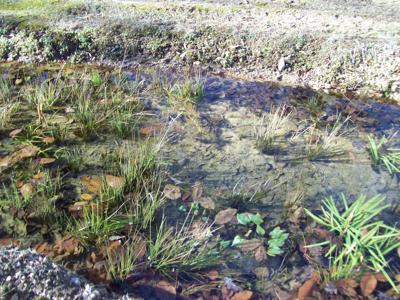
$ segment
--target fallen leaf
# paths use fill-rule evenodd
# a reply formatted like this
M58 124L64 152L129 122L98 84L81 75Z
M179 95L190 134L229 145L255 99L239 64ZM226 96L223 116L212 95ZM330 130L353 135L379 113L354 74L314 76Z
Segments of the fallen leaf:
M19 129L16 129L10 132L9 135L11 138L15 138L18 134L22 132L23 129L21 128L17 128Z
M312 295L312 293L315 287L319 280L318 277L319 276L315 273L313 273L312 277L308 280L299 288L298 292L298 296L299 300L304 300Z
M32 157L36 155L40 149L41 148L32 145L28 145L18 150L10 155L0 158L0 172L12 166L17 163L23 159Z
M242 244L240 245L240 249L244 252L250 252L255 250L261 246L262 246L262 241L261 241L257 239L252 239L250 240L244 240Z
M264 247L262 245L256 249L255 254L255 258L257 262L259 262L263 261L267 259L267 253Z
M80 195L80 199L87 201L89 201L93 199L94 197L92 194L84 193Z
M84 207L88 205L88 202L86 201L79 201L81 202L76 202L72 205L69 206L68 209L69 212L74 212L81 211Z
M237 209L229 208L219 212L218 213L215 218L215 224L220 225L222 225L230 222L234 217L236 215Z
M33 176L33 179L38 180L40 180L44 178L45 177L45 173L43 172L39 172Z
M196 182L192 189L192 198L195 202L196 201L202 196L203 189L201 184L197 182L197 184Z
M79 253L79 241L75 238L69 235L68 235L56 241L54 248L57 254L75 254Z
M386 277L381 273L377 273L376 275L375 273L375 278L376 278L378 282L386 282L388 281Z
M213 281L217 279L218 279L219 275L218 271L214 270L211 270L213 271L209 271L207 274L207 277L211 280Z
M176 298L176 290L174 286L169 283L165 281L160 281L156 284L155 288L156 286L155 292L159 300L160 299L171 300L175 300Z
M211 209L211 210L215 209L215 204L213 200L209 197L201 197L194 201L200 204L203 208L207 209Z
M232 297L231 296L231 300L247 300L251 299L252 295L253 297L253 293L252 291L244 290L246 291L241 291L237 293Z
M341 293L346 295L351 298L356 298L358 294L356 290L354 289L359 286L358 285L357 281L353 279L345 279L341 280L338 280L336 283L337 288L339 289Z
M102 187L102 181L100 177L98 176L82 176L81 179L82 184L86 187L89 192L96 193L100 192L100 191Z
M122 188L124 186L125 182L123 177L119 177L111 175L106 175L106 182L110 187L115 188Z
M365 297L367 297L372 294L372 293L376 288L377 284L377 280L375 276L372 274L366 274L362 279L360 283L360 287L363 295Z
M54 158L41 158L39 162L40 165L45 165L53 163L53 162L57 160Z
M181 197L181 193L180 188L174 185L168 184L164 187L163 193L167 199L174 200L176 200L180 198Z
M159 126L146 126L148 127L144 127L139 130L139 133L143 135L152 135L156 134L160 131L161 127Z
M50 136L46 136L42 138L42 141L46 144L51 144L55 142L55 138Z
M27 183L23 185L20 189L20 191L22 195L25 199L29 199L32 196L33 192L33 187L31 183Z

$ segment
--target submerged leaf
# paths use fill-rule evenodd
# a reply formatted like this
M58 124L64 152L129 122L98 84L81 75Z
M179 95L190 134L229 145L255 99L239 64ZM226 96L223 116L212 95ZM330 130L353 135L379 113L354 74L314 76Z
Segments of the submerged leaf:
M218 213L215 218L215 224L220 225L222 225L230 222L234 217L237 211L237 209L229 208L219 212Z
M375 289L377 285L377 281L376 277L372 274L368 274L364 276L361 281L360 286L363 296L367 297L372 294L372 293Z
M215 204L213 200L209 197L201 197L194 202L198 202L203 208L207 209L211 209L211 210L215 209Z
M163 192L166 198L172 200L176 200L180 198L181 196L181 192L179 187L174 185L168 184L165 187Z
M111 175L106 175L106 182L108 185L109 186L113 188L121 188L123 187L125 182L123 177L119 177Z

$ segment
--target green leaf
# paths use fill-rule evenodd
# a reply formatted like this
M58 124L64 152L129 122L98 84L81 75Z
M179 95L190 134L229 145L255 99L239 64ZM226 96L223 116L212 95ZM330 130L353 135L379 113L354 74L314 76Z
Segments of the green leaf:
M251 219L251 214L245 213L243 214L237 214L237 219L239 223L239 224L246 225L250 224L252 222Z
M252 222L257 225L261 225L263 223L263 219L259 213L255 214L257 215L251 215L249 216L251 221Z
M265 235L265 231L264 228L263 228L259 225L256 226L256 231L259 235L263 236Z
M246 240L241 237L242 236L236 235L233 240L231 246L234 247L242 245L244 242Z
M228 240L224 241L226 240L222 240L221 242L220 240L220 247L222 250L227 248L230 247L230 246L232 242L233 241Z

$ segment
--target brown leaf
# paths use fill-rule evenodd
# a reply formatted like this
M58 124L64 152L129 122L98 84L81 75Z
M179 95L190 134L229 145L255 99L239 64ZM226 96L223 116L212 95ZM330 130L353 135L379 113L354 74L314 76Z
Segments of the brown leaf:
M255 256L256 261L260 262L266 260L267 258L267 253L264 247L262 245L256 249Z
M40 148L37 147L32 145L28 145L18 150L10 155L0 158L0 172L12 166L17 163L21 160L23 159L32 157L36 155L40 149Z
M79 241L75 238L69 235L66 236L56 241L54 248L57 254L74 254L79 253Z
M158 298L159 299L172 300L176 299L176 290L174 286L169 283L165 281L160 281L156 284L156 288L155 291Z
M22 132L23 129L21 128L17 128L19 129L16 129L10 132L9 135L11 138L15 138L18 134Z
M45 165L53 163L53 162L57 160L54 158L41 158L39 162L40 165Z
M106 175L106 182L110 187L115 188L122 188L124 186L125 182L123 177L119 177L111 175Z
M363 296L367 297L372 294L372 293L376 288L377 284L377 280L375 276L372 274L366 274L362 279L360 283L360 286Z
M82 176L81 179L82 184L86 187L89 192L96 193L100 192L102 187L102 181L100 177L98 176Z
M27 183L23 185L20 189L20 191L22 195L25 199L29 199L32 196L33 192L33 187L31 183Z
M89 201L93 199L94 197L94 195L86 193L84 193L80 195L80 199L82 200Z
M167 199L174 200L176 200L180 198L181 196L181 192L179 187L174 185L168 184L164 187L163 193Z
M244 252L250 252L255 250L261 246L262 248L262 241L261 241L257 239L252 239L250 240L244 240L244 242L240 245L240 249Z
M203 189L201 184L200 183L196 183L193 187L192 192L192 198L195 202L196 201L202 196Z
M50 136L46 136L42 138L43 143L47 144L51 144L55 142L55 138Z
M211 210L215 209L215 204L213 200L209 197L201 197L194 201L197 202L204 208L207 209L211 209Z
M244 290L246 291L241 291L237 293L232 297L229 299L234 300L247 300L251 299L252 295L253 297L253 293L252 291Z
M255 274L257 278L261 280L265 280L269 275L269 269L266 267L258 267L254 269L253 272Z
M80 202L75 202L74 204L69 206L68 209L69 212L75 212L82 211L84 207L88 205L88 202L86 201L78 201Z
M38 180L40 180L44 178L45 177L45 173L43 172L39 172L33 176L33 179Z
M219 212L218 213L215 218L215 224L220 225L222 225L230 222L234 217L236 215L237 209L229 208Z
M356 298L358 294L356 290L355 289L358 285L357 281L356 281L353 279L343 279L345 280L340 280L336 282L336 285L338 289L339 289L341 293L347 295L347 296L352 298Z
M207 274L207 277L211 280L213 281L217 279L218 279L219 275L218 271L214 270L211 270L213 271L209 271Z
M375 273L375 278L376 278L378 282L386 282L388 281L386 277L381 273L377 273L376 275Z
M160 131L161 127L162 126L146 126L148 127L144 127L139 130L140 134L145 135L154 135L158 133Z
M299 289L298 292L298 296L299 300L303 300L311 296L313 291L317 284L319 280L319 278L317 274L315 273L313 273L312 278L311 278L305 282L304 283Z

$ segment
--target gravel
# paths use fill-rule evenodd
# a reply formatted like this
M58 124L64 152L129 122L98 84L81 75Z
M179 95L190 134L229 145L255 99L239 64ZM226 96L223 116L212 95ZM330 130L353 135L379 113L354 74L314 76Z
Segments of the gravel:
M133 299L126 296L119 297L110 293L104 288L95 286L83 278L54 263L50 259L31 250L22 250L8 247L4 248L0 247L0 299L13 296L15 295L16 299L111 299Z

